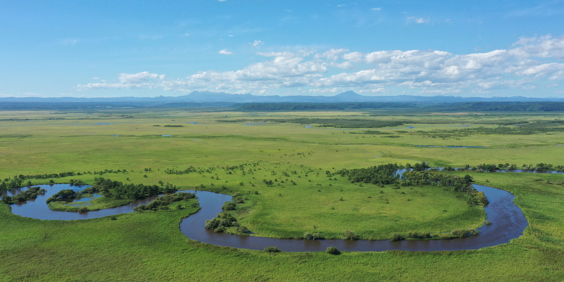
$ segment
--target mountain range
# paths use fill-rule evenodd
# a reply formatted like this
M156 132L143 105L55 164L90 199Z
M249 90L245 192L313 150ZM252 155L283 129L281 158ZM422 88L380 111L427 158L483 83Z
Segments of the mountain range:
M0 103L101 103L106 104L110 103L154 106L161 105L166 105L171 106L178 103L201 104L219 103L224 105L233 104L256 103L335 103L352 102L356 103L360 102L385 103L410 103L433 104L451 103L472 102L545 102L549 101L564 102L564 98L533 98L517 96L509 97L494 97L490 98L474 97L442 96L414 96L410 95L390 96L364 96L351 91L341 93L334 96L261 96L249 94L231 94L220 92L205 92L195 91L187 95L179 96L137 97L108 97L86 98L64 97L57 98L51 97L47 98L35 97L8 97L0 98Z

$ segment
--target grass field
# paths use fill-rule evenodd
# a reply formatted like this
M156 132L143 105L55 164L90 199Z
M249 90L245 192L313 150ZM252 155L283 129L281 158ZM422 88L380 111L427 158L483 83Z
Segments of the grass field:
M241 224L262 236L294 238L315 230L330 238L340 238L345 230L352 230L367 239L389 238L392 233L413 231L438 232L482 226L485 216L481 206L470 207L452 191L419 186L396 189L367 184L361 187L338 175L327 176L326 172L388 163L429 162L431 166L459 166L486 163L514 163L518 165L544 163L561 164L564 151L562 126L556 123L532 134L512 134L496 129L501 124L562 120L560 115L496 115L470 114L432 115L376 115L360 112L244 113L232 112L144 111L98 112L0 112L0 179L22 174L55 173L69 171L87 173L79 176L53 179L58 183L68 183L72 177L91 184L97 175L88 173L108 169L127 169L129 173L106 173L102 177L125 182L158 185L159 181L168 182L184 189L197 189L221 192L246 198L234 213ZM217 247L188 240L179 230L179 220L194 212L196 208L119 215L116 221L106 218L83 221L40 221L12 215L7 205L0 204L0 280L209 280L411 280L538 280L561 281L564 277L564 234L563 175L487 173L468 172L480 184L508 190L516 195L516 204L521 207L530 224L523 236L509 244L473 251L443 252L402 252L364 253L344 252L340 257L321 253L268 253ZM217 120L291 119L310 118L385 120L406 120L405 126L385 128L307 128L304 124L282 123L251 124L247 122L225 123ZM461 130L480 127L497 130L492 134L482 131L459 134ZM183 170L191 166L197 171L183 174L167 174L166 169ZM487 147L480 149L466 148L420 147L415 145ZM33 184L45 184L49 179L32 180ZM272 186L263 181L273 180Z

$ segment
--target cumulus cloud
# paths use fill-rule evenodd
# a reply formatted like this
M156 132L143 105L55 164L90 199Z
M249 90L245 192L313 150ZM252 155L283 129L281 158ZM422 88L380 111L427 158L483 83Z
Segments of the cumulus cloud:
M513 48L511 51L512 54L517 56L526 57L551 58L555 58L560 60L564 60L564 35L558 38L554 38L549 35L545 35L547 36L527 38L525 37L520 38L517 42L513 44Z
M150 73L146 71L132 74L127 73L123 73L119 74L117 82L108 82L104 81L96 83L80 84L76 87L80 90L95 89L123 89L146 88L151 88L149 89L157 88L159 83L165 80L165 74L160 74Z
M250 43L248 44L250 44L254 47L256 47L260 46L264 44L265 43L260 40L256 40Z
M349 51L348 49L331 49L323 53L315 55L315 58L324 58L328 59L332 61L336 61L336 60L340 59L340 54Z
M440 50L377 50L373 52L360 52L342 48L327 49L321 52L307 49L294 51L264 52L257 53L259 61L237 70L225 71L206 70L197 72L180 79L169 79L160 74L146 72L134 73L122 73L113 81L108 82L104 81L78 85L78 89L111 89L158 88L171 91L187 92L196 90L225 91L233 93L269 93L276 89L292 88L307 93L328 93L349 89L362 93L378 93L390 88L409 88L424 93L444 94L465 92L478 93L494 89L532 89L546 83L556 84L564 78L564 37L554 38L550 36L521 38L509 48L490 51L465 54L455 54ZM221 54L233 54L227 50L221 50Z
M232 55L233 53L227 49L223 49L219 51L219 54L228 55Z

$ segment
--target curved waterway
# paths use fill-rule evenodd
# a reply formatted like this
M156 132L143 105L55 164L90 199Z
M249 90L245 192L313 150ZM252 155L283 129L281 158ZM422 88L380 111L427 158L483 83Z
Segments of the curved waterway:
M227 201L232 201L232 196L204 191L178 191L196 193L201 209L196 213L182 220L180 224L180 231L190 239L214 245L257 250L261 250L269 246L275 246L286 252L302 252L325 251L327 247L333 246L342 251L377 251L398 250L421 251L471 250L507 243L511 240L521 236L528 223L520 208L513 203L515 196L506 191L490 187L478 185L472 185L479 191L484 192L490 203L484 207L487 214L487 219L494 224L479 227L480 235L461 239L443 240L412 240L392 242L388 240L369 241L365 240L350 241L337 239L333 240L321 240L313 241L297 239L282 239L251 236L242 236L223 233L217 233L204 228L205 221L213 218L222 211L221 207ZM77 187L66 184L58 184L53 186L45 185L40 186L48 191L44 195L40 195L34 200L10 206L12 212L17 215L44 220L77 220L97 218L113 215L132 212L136 206L149 203L158 196L136 201L124 206L96 211L92 211L84 213L53 211L49 209L45 200L62 189L71 189L80 190L89 186ZM4 194L12 196L27 188L13 190Z
M76 212L54 211L49 208L46 202L47 199L63 189L71 189L78 191L91 186L84 185L80 187L74 186L67 184L57 184L53 185L37 185L48 192L42 195L38 195L36 199L29 200L26 202L10 205L10 208L13 214L19 215L25 217L44 220L80 220L98 218L114 215L133 212L134 208L142 204L147 204L157 198L159 196L154 196L132 202L123 206L95 211L91 211L83 213ZM28 189L26 188L18 188L20 189L11 190L2 194L2 196L13 196Z
M189 238L198 241L215 245L256 250L261 250L269 246L275 246L286 252L308 252L323 251L332 246L342 251L382 251L393 250L426 251L471 250L507 243L511 240L521 236L528 223L520 208L513 203L515 196L506 191L486 186L473 185L479 191L484 192L490 203L484 208L487 214L487 220L492 221L492 225L485 225L478 229L481 233L477 236L465 238L448 240L412 240L392 242L388 240L380 240L376 241L362 240L353 241L336 239L332 240L318 240L314 241L297 239L283 239L249 236L242 236L223 233L218 233L203 228L206 220L213 218L222 211L221 207L227 201L232 201L231 196L209 192L201 191L196 192L202 210L184 219L180 225L181 232Z

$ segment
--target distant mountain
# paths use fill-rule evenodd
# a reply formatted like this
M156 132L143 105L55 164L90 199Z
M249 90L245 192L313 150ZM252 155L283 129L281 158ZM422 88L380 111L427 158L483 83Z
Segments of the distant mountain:
M220 92L195 91L187 95L179 96L137 97L93 98L75 98L71 97L53 98L48 98L30 97L20 98L12 97L0 98L0 109L5 108L10 104L23 106L27 103L39 103L43 104L52 103L65 103L70 107L74 106L83 108L77 104L83 103L98 104L102 107L106 107L110 105L121 107L125 106L142 107L157 107L161 105L174 106L174 104L183 105L190 105L194 106L201 105L209 106L215 103L223 107L227 105L251 103L361 103L365 102L378 103L409 103L434 105L448 103L487 102L546 102L550 101L559 102L564 102L564 98L542 98L512 97L494 97L490 98L470 97L442 96L411 96L407 95L393 96L364 96L351 91L344 92L333 96L260 96L249 94L231 94Z

